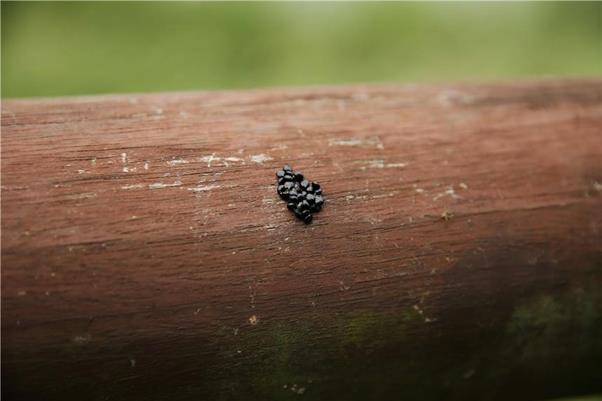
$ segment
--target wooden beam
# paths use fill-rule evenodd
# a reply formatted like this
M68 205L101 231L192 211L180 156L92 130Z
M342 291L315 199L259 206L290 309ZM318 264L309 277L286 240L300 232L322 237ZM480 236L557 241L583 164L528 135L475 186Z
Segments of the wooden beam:
M573 79L474 84L382 85L219 92L134 95L3 101L2 112L2 389L5 399L282 399L302 396L306 399L538 399L601 391L602 331L602 79ZM308 226L296 220L276 194L274 172L286 162L322 184L327 204Z

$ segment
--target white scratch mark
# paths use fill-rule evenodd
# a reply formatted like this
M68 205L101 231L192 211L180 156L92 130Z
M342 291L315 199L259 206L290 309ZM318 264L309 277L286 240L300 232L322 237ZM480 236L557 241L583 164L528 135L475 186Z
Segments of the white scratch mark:
M121 153L121 160L123 164L127 163L127 153L123 152L125 153Z
M207 163L207 167L211 167L211 163L215 160L215 153L212 153L212 154L208 156L204 156L199 158L199 161L205 162Z
M144 164L144 169L147 170L149 169L149 164L150 163L146 162Z
M81 169L80 169L76 171L79 173L77 174L82 174L86 173L86 171Z
M275 146L269 149L272 150L283 150L288 149L288 146L285 144L280 144L276 146Z
M24 185L22 186L12 186L2 185L0 188L2 190L10 191L15 190L24 190L29 189L29 186ZM55 187L60 187L57 185L55 185Z
M266 161L273 160L270 156L263 154L257 154L259 155L254 155L250 156L250 160L255 163L261 164Z
M384 147L379 137L375 136L376 137L364 138L358 138L336 139L331 139L329 142L329 146L367 146L374 147L381 150L385 148Z
M121 186L121 189L125 190L136 189L142 188L146 185L142 184L130 184L132 185L127 185Z
M92 158L90 161L90 162L92 166L96 166L96 162L97 160L96 158Z
M415 188L415 192L418 193L420 193L421 194L425 192L425 190L421 188Z
M463 189L463 190L467 190L468 188L468 187L465 183L461 182L459 185L459 187Z
M182 182L180 181L174 181L176 182L170 184L168 183L157 183L149 184L148 187L150 189L159 189L171 187L178 187L182 185Z
M72 195L67 196L67 199L80 199L93 198L97 197L97 194L93 192L86 192L88 193L84 193Z
M391 197L395 196L398 192L391 192L387 194L375 195L371 197L373 199L377 199L382 198Z
M206 186L200 186L189 188L187 188L188 190L196 193L197 192L201 192L210 191L214 189L220 188L220 186L218 185L208 185Z
M366 165L364 167L363 165L360 169L365 171L366 169L371 168L380 168L378 169L387 168L402 168L407 166L407 163L386 163L381 159L376 160L361 161L356 163L362 163Z
M170 166L175 166L183 164L187 164L191 162L189 160L181 159L175 159L165 162Z
M433 201L436 201L443 197L448 196L452 198L453 199L461 199L459 198L461 197L456 194L454 188L452 187L454 186L450 187L446 190L445 191L438 194L434 197L433 196Z

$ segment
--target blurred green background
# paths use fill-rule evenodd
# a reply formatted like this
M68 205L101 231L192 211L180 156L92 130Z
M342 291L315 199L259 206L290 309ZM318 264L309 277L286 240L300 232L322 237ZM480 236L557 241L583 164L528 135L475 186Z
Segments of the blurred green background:
M385 81L433 81L498 79L531 76L599 75L602 70L602 3L222 3L94 2L68 3L6 2L2 1L2 97L48 96L105 93L303 85Z

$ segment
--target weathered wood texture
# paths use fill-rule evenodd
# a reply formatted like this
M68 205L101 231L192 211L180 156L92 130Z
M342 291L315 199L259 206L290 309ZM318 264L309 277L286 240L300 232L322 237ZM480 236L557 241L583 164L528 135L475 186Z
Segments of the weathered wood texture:
M602 79L574 79L511 83L416 86L369 86L3 101L2 115L2 399L171 399L406 399L536 399L602 391ZM328 203L309 227L295 220L275 193L274 171L286 161L323 184Z

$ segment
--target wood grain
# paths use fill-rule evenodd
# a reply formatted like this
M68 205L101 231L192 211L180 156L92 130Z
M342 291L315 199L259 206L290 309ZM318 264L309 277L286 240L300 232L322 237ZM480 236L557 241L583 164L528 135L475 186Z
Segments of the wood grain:
M388 85L18 100L4 100L2 110L2 389L5 399L308 399L538 399L601 391L602 331L602 80L595 78L470 84ZM286 162L322 184L328 202L309 227L294 219L274 190L274 172Z

